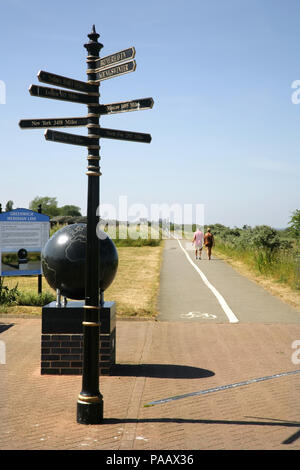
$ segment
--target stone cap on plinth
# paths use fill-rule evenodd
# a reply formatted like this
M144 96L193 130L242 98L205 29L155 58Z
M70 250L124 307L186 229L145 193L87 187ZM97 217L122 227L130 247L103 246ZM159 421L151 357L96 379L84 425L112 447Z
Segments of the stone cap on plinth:
M53 333L67 333L74 334L83 333L83 328L82 324L84 317L84 301L69 301L65 307L58 307L54 301L42 307L42 334ZM101 334L108 334L112 332L116 325L116 306L115 302L109 301L105 301L103 305L100 309L100 324L101 322L100 330Z

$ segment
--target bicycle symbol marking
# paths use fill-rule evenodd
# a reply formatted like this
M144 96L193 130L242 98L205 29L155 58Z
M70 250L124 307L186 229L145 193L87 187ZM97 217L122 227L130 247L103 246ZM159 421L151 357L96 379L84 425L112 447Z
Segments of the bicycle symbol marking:
M181 314L180 317L183 318L191 319L196 318L201 318L210 320L212 319L216 319L217 317L216 315L208 313L197 312L193 312L193 311L185 314Z

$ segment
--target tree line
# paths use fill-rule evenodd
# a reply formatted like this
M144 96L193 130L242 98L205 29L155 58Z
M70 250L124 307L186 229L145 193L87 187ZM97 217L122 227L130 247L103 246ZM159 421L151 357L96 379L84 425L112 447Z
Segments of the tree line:
M65 205L61 207L58 206L57 197L46 197L48 196L43 197L37 196L29 204L29 209L38 212L40 205L43 214L48 215L50 218L58 216L81 216L80 207L73 205ZM5 207L5 212L13 210L14 201L8 200Z
M292 214L288 223L289 227L279 232L279 231L265 225L255 227L254 229L249 226L244 225L242 229L225 227L223 224L214 224L210 225L214 232L219 235L225 236L225 238L237 237L241 241L249 242L249 235L254 238L255 242L258 242L266 246L268 245L276 247L280 245L280 243L278 239L279 235L292 238L300 239L300 209L296 209ZM36 196L29 204L29 209L37 212L40 205L42 209L42 213L50 217L63 216L68 216L81 217L82 215L78 206L72 205L66 205L59 207L56 197L44 197ZM11 211L14 204L12 200L8 200L5 207L5 212ZM175 227L175 224L170 224L170 230L173 231ZM197 230L194 223L192 226L193 231Z
M218 223L210 225L212 232L224 240L234 240L242 245L247 246L252 243L254 245L273 250L279 247L286 248L289 246L286 239L293 239L300 240L300 209L296 209L292 214L288 223L288 227L281 229L276 229L266 225L261 225L253 227L245 225L241 228L231 228ZM193 225L193 231L196 231L196 225Z

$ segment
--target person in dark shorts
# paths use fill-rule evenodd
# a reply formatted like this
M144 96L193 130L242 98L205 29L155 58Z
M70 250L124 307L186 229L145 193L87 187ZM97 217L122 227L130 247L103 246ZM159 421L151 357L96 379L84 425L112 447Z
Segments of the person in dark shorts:
M210 228L207 228L207 231L204 236L204 244L207 250L208 259L211 260L211 254L212 248L214 244L214 237L212 233Z

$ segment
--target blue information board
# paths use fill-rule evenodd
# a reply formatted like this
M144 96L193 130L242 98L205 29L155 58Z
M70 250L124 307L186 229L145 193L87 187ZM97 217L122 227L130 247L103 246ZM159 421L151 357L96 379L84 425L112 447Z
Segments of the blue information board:
M50 226L50 220L49 216L30 210L22 208L18 208L8 212L0 213L0 276L38 275L42 273L41 268L41 252L43 247L49 238Z

